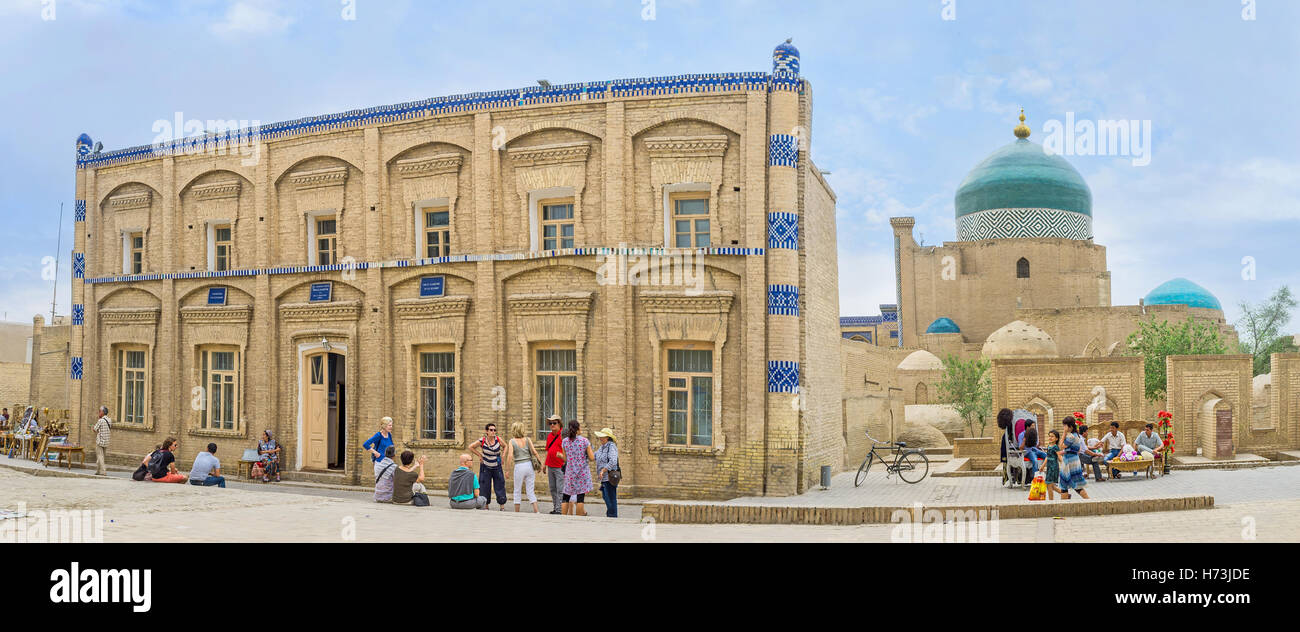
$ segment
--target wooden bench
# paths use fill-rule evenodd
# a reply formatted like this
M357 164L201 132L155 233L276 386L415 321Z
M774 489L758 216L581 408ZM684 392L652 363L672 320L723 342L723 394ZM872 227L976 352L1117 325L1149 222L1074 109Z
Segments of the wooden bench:
M85 468L85 450L83 446L68 444L51 444L46 447L46 451L55 453L57 456L56 466L62 466L66 455L67 467L70 470L72 466L72 457L75 453L79 458L79 467ZM43 464L48 465L48 461L42 459Z
M1152 478L1157 460L1153 459L1140 459L1133 461L1123 461L1116 457L1116 458L1103 464L1102 468L1108 468L1122 472L1138 472L1145 471L1148 478Z

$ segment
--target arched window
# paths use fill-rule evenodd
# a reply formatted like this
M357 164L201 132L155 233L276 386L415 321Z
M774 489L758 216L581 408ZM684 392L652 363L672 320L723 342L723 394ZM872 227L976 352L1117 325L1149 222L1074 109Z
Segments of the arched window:
M1025 258L1020 258L1017 263L1016 274L1017 278L1030 278L1030 266L1028 260Z

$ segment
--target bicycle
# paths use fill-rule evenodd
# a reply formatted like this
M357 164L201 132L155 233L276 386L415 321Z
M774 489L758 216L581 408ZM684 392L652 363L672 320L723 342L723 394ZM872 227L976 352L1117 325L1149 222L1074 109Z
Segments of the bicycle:
M923 449L906 449L906 442L880 442L871 437L868 432L867 437L872 443L870 451L858 469L855 479L855 487L859 487L866 480L867 472L878 457L885 465L888 477L897 473L902 480L910 484L918 483L928 475L929 463ZM892 464L885 461L885 456L877 454L877 447L895 452ZM919 472L919 476L914 475Z

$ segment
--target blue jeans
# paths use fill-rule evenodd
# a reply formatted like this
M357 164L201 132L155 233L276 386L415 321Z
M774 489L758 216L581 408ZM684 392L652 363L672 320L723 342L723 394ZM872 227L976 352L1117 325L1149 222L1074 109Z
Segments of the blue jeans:
M487 505L491 503L493 495L492 491L495 487L498 503L503 506L506 504L505 480L503 467L489 467L480 465L480 496L485 497Z
M1104 459L1107 462L1117 457L1121 453L1121 449L1110 449ZM1111 468L1110 473L1112 478L1119 478L1119 472Z
M605 503L607 507L606 517L617 518L617 488L607 482L601 482L600 489Z
M208 476L205 480L201 481L194 479L190 479L190 484L197 486L217 486L220 488L226 488L225 478L222 476Z
M1026 449L1025 454L1030 459L1031 469L1030 473L1031 479L1038 469L1040 460L1046 458L1046 453L1037 447L1031 447Z

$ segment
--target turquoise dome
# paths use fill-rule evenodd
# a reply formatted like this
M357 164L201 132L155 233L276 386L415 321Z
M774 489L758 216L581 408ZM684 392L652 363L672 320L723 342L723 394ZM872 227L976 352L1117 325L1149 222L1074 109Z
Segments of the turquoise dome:
M927 327L925 334L937 334L960 333L960 330L956 323L947 317L939 317Z
M1041 145L1020 138L994 152L970 171L957 190L955 201L957 218L981 211L993 209L1052 209L1072 212L1091 217L1091 195L1089 187L1076 169L1060 155L1048 154Z
M1145 305L1185 305L1192 307L1211 309L1222 311L1221 305L1217 298L1207 290L1199 285L1184 278L1175 278L1157 287L1147 294L1144 300Z

